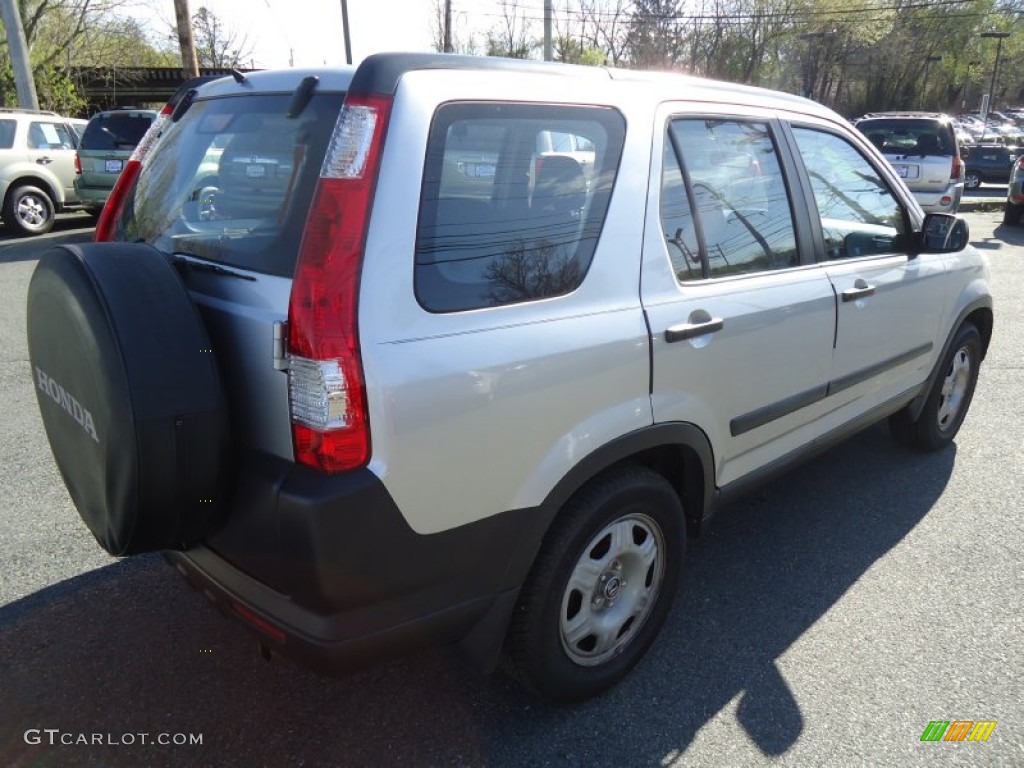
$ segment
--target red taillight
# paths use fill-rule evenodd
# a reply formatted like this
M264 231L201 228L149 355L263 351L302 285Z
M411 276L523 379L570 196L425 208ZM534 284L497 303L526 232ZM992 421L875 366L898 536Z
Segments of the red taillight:
M232 601L231 606L232 610L240 617L279 643L284 643L286 639L286 635L284 631L269 622L238 602Z
M958 153L953 156L952 162L950 180L957 181L960 179L963 166L962 160Z
M76 175L82 175L82 168L79 156L78 157L77 152L74 159L74 170Z
M105 205L95 228L94 242L106 242L113 239L117 223L120 219L125 202L139 175L146 157L161 136L173 110L173 105L167 104L160 112L136 147L117 180Z
M289 309L289 390L296 461L327 472L337 472L365 466L370 454L369 423L358 336L358 290L364 242L391 99L370 95L349 97L334 128L304 232L291 293Z

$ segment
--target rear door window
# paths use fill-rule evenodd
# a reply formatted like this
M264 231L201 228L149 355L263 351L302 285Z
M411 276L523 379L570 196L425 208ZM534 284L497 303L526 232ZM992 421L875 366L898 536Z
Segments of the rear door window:
M118 224L117 240L145 241L168 253L184 254L253 271L290 277L293 273L307 215L329 138L342 105L343 93L318 93L296 119L287 116L291 93L199 100L173 125L148 158Z
M0 122L0 149L9 149L13 148L17 124L15 120L2 119Z
M28 136L28 148L33 149L53 150L66 149L75 149L76 145L71 133L67 126L62 123L43 121L32 121L29 127Z
M621 114L609 108L511 104L448 104L438 110L430 130L422 190L415 259L415 290L422 307L435 313L483 308L556 296L575 291L586 275L603 225L623 146L625 125ZM575 149L561 153L552 149L554 136L560 145Z

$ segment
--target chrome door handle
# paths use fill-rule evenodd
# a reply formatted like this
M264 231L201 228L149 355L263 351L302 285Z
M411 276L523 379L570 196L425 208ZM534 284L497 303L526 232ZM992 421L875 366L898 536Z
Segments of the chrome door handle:
M721 318L714 318L705 322L691 324L687 323L672 326L665 330L664 335L666 343L671 343L701 336L721 330L724 326L724 320Z
M857 299L873 295L875 292L875 286L869 285L863 285L865 286L844 290L842 293L842 298L843 302L853 301Z
M48 164L52 162L52 158L45 156L36 159L37 164L41 164L44 165Z

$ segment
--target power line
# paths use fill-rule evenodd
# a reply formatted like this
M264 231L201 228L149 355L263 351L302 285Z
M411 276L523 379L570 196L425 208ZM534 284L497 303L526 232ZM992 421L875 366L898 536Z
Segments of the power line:
M890 12L894 14L917 10L935 11L940 8L955 8L958 12L936 15L935 19L1005 18L1022 15L1020 11L969 11L974 4L973 0L923 0L904 4L873 4L850 8L822 9L796 9L781 11L730 12L726 14L698 13L678 13L647 16L653 21L701 21L732 22L738 20L790 20L799 23L808 23L812 19L825 19L847 16L857 17L856 21L890 21L893 17L881 15ZM632 19L638 17L637 13L592 9L585 12L581 9L577 14L559 11L556 15L566 18L607 19L625 18ZM517 5L510 9L516 18L534 22L543 22L543 10L532 6ZM490 12L478 12L473 15L489 18L506 19L506 13Z

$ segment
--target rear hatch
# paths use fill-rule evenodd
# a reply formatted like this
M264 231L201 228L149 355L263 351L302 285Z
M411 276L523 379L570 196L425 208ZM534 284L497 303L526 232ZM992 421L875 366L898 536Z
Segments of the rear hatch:
M236 445L289 459L293 456L287 377L282 360L275 358L275 334L281 336L288 313L292 279L307 217L330 135L341 107L349 77L338 72L296 102L295 94L304 73L251 74L241 83L228 78L204 87L178 107L174 121L144 161L137 183L128 191L113 233L117 240L149 243L172 259L183 276L211 336L231 410L232 436Z
M947 189L954 175L959 176L959 163L954 162L959 150L955 135L951 125L941 120L933 118L894 118L869 118L858 122L856 127L870 139L883 153L911 191L940 193Z
M112 188L129 157L156 117L156 112L145 110L133 111L115 111L98 113L91 118L82 137L78 151L82 176L81 181L86 187Z

